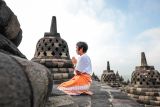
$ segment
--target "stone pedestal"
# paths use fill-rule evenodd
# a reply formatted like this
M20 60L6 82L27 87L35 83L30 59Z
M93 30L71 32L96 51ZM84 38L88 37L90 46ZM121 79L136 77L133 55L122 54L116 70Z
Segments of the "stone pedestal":
M74 73L73 75L74 68L73 70L73 65L70 58L69 51L67 43L64 39L61 38L59 33L57 33L56 21L56 17L53 16L52 18L52 22L51 26L50 33L45 33L43 38L41 38L38 42L36 47L36 51L33 59L32 60L32 61L37 62L41 64L46 66L46 67L50 69L53 79L54 83L60 83L66 81L72 77L73 77Z
M142 52L141 55L141 66L137 66L136 65L135 70L132 74L131 81L131 85L127 87L126 86L126 90L128 94L128 95L136 99L137 101L146 105L156 106L160 106L160 75L158 71L154 69L154 66L148 66L147 63L146 58L144 52Z

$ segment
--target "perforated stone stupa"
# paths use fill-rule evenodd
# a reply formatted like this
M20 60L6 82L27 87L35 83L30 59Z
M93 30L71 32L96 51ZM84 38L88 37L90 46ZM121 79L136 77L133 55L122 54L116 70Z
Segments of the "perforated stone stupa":
M97 75L95 75L94 71L92 75L92 80L100 82L100 81Z
M141 54L141 66L137 66L135 67L135 71L133 71L131 79L131 85L127 87L126 86L126 90L128 94L128 95L136 99L138 102L150 107L156 106L160 106L160 75L158 71L156 70L155 70L154 66L148 66L147 61L145 55L145 54L143 51Z
M57 32L56 17L54 16L53 15L52 19L50 31L49 33L45 33L43 38L41 38L38 42L36 46L36 51L33 59L32 60L32 61L37 62L44 65L48 68L49 68L52 74L52 76L55 84L56 83L60 83L69 79L73 76L73 70L74 72L73 65L70 58L68 46L66 41L60 37L60 34L58 33Z
M116 75L116 82L120 84L123 84L124 80L122 76L119 75L118 70L115 75Z
M119 83L117 83L116 78L116 76L113 70L110 70L110 65L108 60L107 62L107 70L104 70L102 75L101 76L101 81L102 83L106 83L111 86L114 87L120 86L119 85Z
M121 79L120 76L118 72L118 70L115 75L116 75L116 81L119 81L120 83Z

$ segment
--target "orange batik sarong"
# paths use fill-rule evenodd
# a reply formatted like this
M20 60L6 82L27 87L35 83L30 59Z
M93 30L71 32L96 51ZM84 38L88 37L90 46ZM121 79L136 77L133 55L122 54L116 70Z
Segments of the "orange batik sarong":
M70 80L66 82L64 82L57 87L58 89L66 93L66 94L73 95L87 94L91 95L94 94L90 91L89 90L92 80L90 75L86 73L82 73L78 75L76 75Z

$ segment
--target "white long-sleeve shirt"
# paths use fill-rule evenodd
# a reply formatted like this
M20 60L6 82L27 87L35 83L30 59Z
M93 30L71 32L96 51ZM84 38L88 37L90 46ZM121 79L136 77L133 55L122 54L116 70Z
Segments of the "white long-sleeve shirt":
M90 74L91 76L92 72L92 67L90 57L86 54L82 54L84 55L81 55L78 59L75 69L76 70L77 70L84 73L84 72Z

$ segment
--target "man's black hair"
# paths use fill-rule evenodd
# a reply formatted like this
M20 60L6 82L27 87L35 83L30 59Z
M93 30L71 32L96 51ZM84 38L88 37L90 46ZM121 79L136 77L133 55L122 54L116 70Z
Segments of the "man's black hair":
M76 45L78 48L78 50L82 48L83 48L83 52L86 53L88 49L88 46L86 42L81 42L81 41L76 44Z

